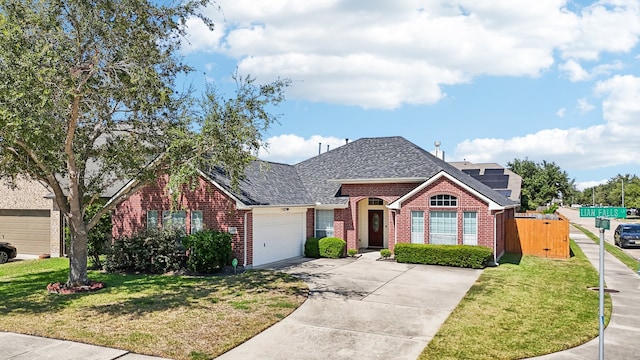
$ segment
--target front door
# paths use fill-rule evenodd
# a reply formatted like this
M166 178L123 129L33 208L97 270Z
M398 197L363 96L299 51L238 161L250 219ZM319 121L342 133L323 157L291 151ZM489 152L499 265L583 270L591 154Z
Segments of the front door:
M368 246L373 247L382 248L383 246L383 210L368 210Z

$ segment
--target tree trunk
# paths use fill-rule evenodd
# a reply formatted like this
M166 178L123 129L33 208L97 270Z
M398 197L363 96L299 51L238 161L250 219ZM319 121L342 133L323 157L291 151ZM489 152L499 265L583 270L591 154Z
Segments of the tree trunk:
M86 226L81 216L79 214L76 216L70 216L69 222L71 233L71 243L69 255L70 264L69 275L67 286L73 286L88 285L89 281L87 271L87 251L88 233L86 229Z

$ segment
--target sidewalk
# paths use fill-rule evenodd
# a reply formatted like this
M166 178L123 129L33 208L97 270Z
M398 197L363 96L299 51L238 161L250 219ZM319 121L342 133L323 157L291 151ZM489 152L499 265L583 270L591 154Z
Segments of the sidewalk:
M58 360L162 360L162 358L148 356L131 353L127 351L68 341L45 338L20 334L4 332L0 332L0 344L2 344L2 350L0 350L0 360L37 360L41 359Z
M640 345L636 340L640 335L640 312L637 305L640 304L640 276L610 254L605 251L605 282L607 288L618 291L610 293L612 300L612 314L611 319L604 332L604 351L605 359L636 359L640 353ZM589 360L598 359L599 349L599 337L586 343L568 350L534 358L542 360ZM599 267L599 246L580 231L571 225L571 237L579 246L597 271ZM560 209L561 213L591 232L597 235L599 234L594 219L579 219L576 211L569 209ZM608 242L612 236L614 225L618 221L612 220L611 229L604 232ZM596 324L599 319L593 319Z

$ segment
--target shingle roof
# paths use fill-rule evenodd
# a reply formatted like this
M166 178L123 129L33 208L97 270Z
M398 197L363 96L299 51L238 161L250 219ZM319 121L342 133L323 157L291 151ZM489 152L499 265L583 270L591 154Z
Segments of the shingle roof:
M344 179L385 179L402 178L406 179L417 178L428 179L443 171L501 206L512 206L516 204L482 183L402 137L383 137L381 138L363 138L324 153L295 165L297 171L304 184L315 201L324 204L338 204L346 202L347 198L336 198L341 183L329 180Z
M346 205L349 198L339 195L342 180L386 180L401 179L409 181L423 182L443 171L464 184L501 206L513 206L517 204L465 173L405 139L401 137L382 137L380 138L363 138L324 153L294 165L289 165L257 161L251 164L245 173L245 177L240 183L239 190L231 188L229 180L221 169L206 172L216 182L238 197L245 205L304 205L308 204L337 205Z
M215 168L208 171L203 171L206 175L235 196L243 203L250 206L262 205L266 206L289 205L309 205L314 204L312 200L293 166L289 165L262 161L254 161L246 168L244 178L240 180L238 188L233 188L229 178L221 168Z

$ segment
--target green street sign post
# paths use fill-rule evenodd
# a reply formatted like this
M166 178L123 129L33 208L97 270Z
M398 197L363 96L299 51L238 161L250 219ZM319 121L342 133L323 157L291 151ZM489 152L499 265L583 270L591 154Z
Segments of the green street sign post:
M627 209L623 207L580 207L580 218L595 218L595 227L599 229L599 315L599 360L604 360L604 276L605 269L604 258L604 236L605 230L610 230L610 218L626 218Z
M626 218L627 213L627 209L624 207L580 207L580 218L596 218L600 217L609 218Z

